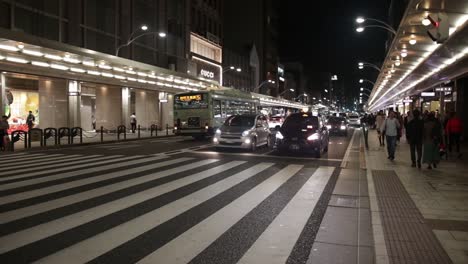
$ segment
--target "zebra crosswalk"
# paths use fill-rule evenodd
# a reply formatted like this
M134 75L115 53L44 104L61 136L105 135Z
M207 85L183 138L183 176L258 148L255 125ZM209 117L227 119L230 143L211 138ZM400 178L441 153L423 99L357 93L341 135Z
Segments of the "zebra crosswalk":
M35 153L1 157L0 183L0 263L171 263L286 263L325 188L336 168L324 166L314 167L291 163L259 162L245 160L157 155L122 156L118 155L79 155ZM35 167L25 166L27 160L34 161Z

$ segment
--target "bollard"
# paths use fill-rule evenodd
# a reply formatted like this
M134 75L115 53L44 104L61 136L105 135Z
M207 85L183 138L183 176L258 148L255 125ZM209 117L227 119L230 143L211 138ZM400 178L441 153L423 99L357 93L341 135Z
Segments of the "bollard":
M169 131L168 133L169 129L168 124L166 124L166 134L168 137L169 133Z
M118 125L117 132L117 139L120 140L120 134L123 133L124 135L124 140L126 140L126 127L124 125L120 125L119 127Z
M70 134L71 144L75 143L72 141L74 141L74 137L79 136L80 140L80 144L84 143L82 141L82 139L83 131L81 127L75 127L71 128L71 136Z
M70 128L66 127L62 127L58 129L58 144L61 145L61 138L65 136L67 136L68 142L68 144L71 144L70 132Z
M24 139L24 148L26 149L28 146L28 132L21 130L14 130L16 131L12 131L11 136L12 139L10 143L11 145L10 149L11 149L12 153L14 150L14 143L21 140L21 135L22 135Z
M28 148L31 148L32 136L35 132L38 132L40 135L40 140L39 138L41 148L43 145L43 131L41 129L37 128L33 128L28 131Z
M49 127L44 129L43 145L46 146L47 146L47 139L51 137L55 138L54 139L54 145L57 145L57 129L55 128L51 128Z
M156 136L157 136L157 125L153 124L150 126L150 134L151 138L153 135L153 131L154 131Z
M140 139L140 126L139 124L137 128L138 132L138 139Z
M103 144L103 126L101 126L100 129L101 144L102 142Z

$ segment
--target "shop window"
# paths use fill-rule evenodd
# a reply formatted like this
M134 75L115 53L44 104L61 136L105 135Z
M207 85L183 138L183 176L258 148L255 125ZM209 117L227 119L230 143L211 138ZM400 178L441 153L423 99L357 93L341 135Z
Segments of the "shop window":
M91 30L86 30L86 48L106 53L110 54L114 54L115 52L115 47L114 38L105 35Z

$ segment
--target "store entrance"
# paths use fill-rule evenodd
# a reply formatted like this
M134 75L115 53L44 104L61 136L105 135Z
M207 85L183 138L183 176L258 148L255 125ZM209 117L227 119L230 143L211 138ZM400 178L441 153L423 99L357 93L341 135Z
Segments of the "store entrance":
M80 114L81 122L81 126L84 131L96 131L96 95L95 88L89 87L85 87L81 86L81 105Z

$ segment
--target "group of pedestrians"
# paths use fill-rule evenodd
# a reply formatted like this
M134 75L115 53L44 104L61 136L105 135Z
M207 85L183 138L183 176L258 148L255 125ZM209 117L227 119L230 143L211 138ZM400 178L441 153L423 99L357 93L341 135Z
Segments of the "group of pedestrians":
M381 110L376 117L376 128L378 135L380 147L387 145L388 159L394 161L396 147L402 134L403 127L404 128L407 141L410 146L410 150L412 165L410 166L421 168L422 164L427 164L427 169L437 168L438 163L440 162L441 157L445 152L444 135L445 133L445 141L448 145L448 149L451 154L454 148L458 154L457 158L461 158L460 145L460 139L463 129L461 120L457 116L455 112L450 113L443 123L435 112L426 112L422 114L419 110L415 110L408 112L404 118L397 112L390 111L387 118Z

